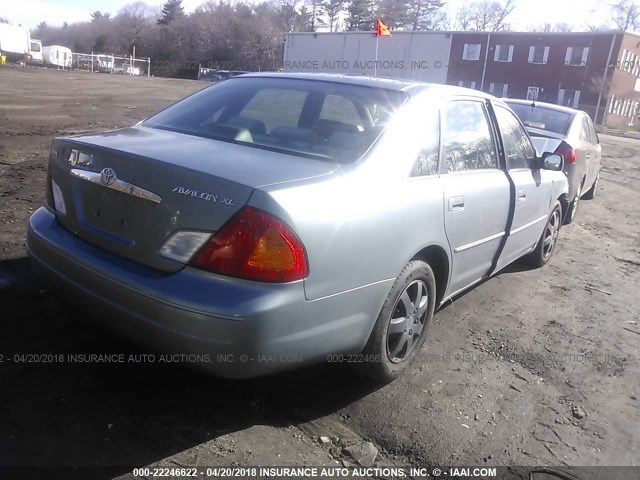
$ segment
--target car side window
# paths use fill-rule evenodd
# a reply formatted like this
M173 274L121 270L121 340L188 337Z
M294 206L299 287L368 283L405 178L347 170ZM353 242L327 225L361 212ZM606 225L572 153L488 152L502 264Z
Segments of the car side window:
M593 142L595 145L599 144L599 138L594 126L594 125L590 118L588 119L587 119L589 126Z
M524 129L514 114L510 111L503 107L496 105L495 112L499 127L502 136L504 151L508 169L527 168L531 168L532 163L535 159L535 151Z
M588 120L586 117L582 117L582 127L580 133L580 139L589 143L595 143L593 138L592 140L592 138L591 131L589 125Z
M343 123L346 122L350 124L358 125L362 123L359 115L353 101L343 96L328 94L325 98L322 108L319 115L319 119L323 120L338 121Z
M431 118L425 119L421 131L422 140L421 143L421 149L411 171L411 177L434 175L438 173L439 155L439 115L435 113Z
M583 128L587 133L587 137L589 142L594 145L600 142L599 141L591 120L588 116L583 116Z
M268 134L276 127L280 126L297 127L303 107L308 94L303 91L284 89L262 89L255 94L243 108L239 115L263 122L266 127L266 133Z
M492 137L486 110L484 105L481 101L465 100L455 100L444 107L442 118L442 135L444 158L447 163L447 172L498 168L498 161L494 142Z

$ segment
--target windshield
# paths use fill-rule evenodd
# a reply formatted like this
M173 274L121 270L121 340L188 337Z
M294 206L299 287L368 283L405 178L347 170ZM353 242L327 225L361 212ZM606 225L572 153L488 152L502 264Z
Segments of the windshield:
M532 107L531 104L507 103L517 115L526 127L536 128L566 135L574 114L549 108L537 106Z
M144 122L145 126L163 129L236 143L252 147L280 151L288 154L325 159L342 163L352 162L363 156L383 130L386 123L393 113L408 97L404 92L356 85L302 79L239 77L213 86L195 94L163 111Z

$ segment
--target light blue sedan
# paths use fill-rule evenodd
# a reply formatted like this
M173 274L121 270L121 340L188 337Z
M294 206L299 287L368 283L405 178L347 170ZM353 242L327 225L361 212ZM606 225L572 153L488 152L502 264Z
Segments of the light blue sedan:
M223 376L246 378L322 361L348 361L378 380L391 381L403 372L422 347L436 307L523 256L535 267L547 263L553 252L568 203L562 156L549 153L538 157L522 124L506 104L488 95L463 88L341 76L293 74L248 74L208 87L131 128L54 140L50 154L46 205L31 216L28 228L28 249L36 270L93 317L159 350L181 354L173 357Z

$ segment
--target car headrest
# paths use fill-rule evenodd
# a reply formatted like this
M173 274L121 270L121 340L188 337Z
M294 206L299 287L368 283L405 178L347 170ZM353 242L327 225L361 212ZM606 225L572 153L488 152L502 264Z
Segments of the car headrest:
M228 118L225 123L231 125L242 127L248 129L252 134L265 135L266 133L266 127L263 121L247 117L236 115Z
M318 142L318 135L312 130L304 128L287 126L277 126L271 132L271 136L282 139L314 144Z

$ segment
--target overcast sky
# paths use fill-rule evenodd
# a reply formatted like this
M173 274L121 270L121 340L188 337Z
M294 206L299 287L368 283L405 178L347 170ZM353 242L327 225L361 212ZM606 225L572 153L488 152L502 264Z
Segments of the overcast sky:
M22 0L18 1L5 0L0 8L0 16L8 19L11 23L20 24L33 28L42 21L46 21L49 25L60 25L65 21L71 23L90 19L90 14L96 10L110 13L114 15L125 5L133 2L129 0ZM575 25L575 30L585 30L584 24L600 25L607 22L610 17L605 3L598 0L517 0L517 8L509 18L509 22L517 29L523 30L532 25L538 25L546 22L555 23L567 23ZM183 4L187 12L192 11L205 0L183 0ZM446 6L447 10L454 15L457 8L464 3L464 0L449 0ZM149 0L145 3L154 6L160 6L162 1Z

